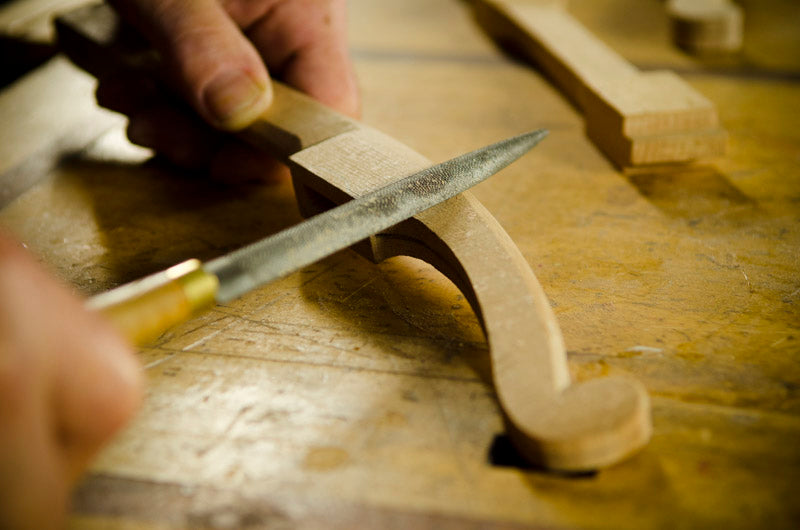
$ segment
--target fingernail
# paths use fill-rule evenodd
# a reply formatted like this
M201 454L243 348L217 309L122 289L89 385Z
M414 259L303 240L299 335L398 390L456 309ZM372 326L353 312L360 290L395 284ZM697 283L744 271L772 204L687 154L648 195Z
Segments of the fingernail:
M217 126L227 130L238 130L248 125L259 115L265 111L271 102L271 95L268 84L256 82L251 76L239 71L231 71L222 74L208 84L204 94L204 102L207 110Z

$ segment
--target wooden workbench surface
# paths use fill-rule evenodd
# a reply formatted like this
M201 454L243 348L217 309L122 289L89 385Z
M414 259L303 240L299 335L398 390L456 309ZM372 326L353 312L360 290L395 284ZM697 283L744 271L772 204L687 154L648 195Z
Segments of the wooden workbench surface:
M174 329L140 354L148 376L147 399L135 422L103 452L76 493L71 525L76 528L222 527L461 528L493 527L704 528L796 528L800 523L800 113L800 47L793 26L799 7L790 1L744 2L748 30L743 58L700 62L671 47L660 1L573 1L570 8L587 26L641 68L672 66L715 103L731 138L727 157L689 166L618 172L584 135L581 116L534 68L506 58L473 23L467 3L455 0L384 2L350 1L352 42L364 95L364 120L437 161L526 130L547 126L552 135L531 154L473 191L517 243L545 289L564 332L572 374L579 380L609 374L633 375L645 384L653 399L654 437L642 454L597 474L569 478L520 467L502 434L502 422L491 384L486 347L477 320L456 288L426 264L403 257L375 266L347 250ZM88 295L192 257L210 258L299 221L290 185L224 187L145 161L149 153L125 143L122 119L93 106L91 79L57 58L0 93L0 191L4 200L0 224L23 240L54 272Z

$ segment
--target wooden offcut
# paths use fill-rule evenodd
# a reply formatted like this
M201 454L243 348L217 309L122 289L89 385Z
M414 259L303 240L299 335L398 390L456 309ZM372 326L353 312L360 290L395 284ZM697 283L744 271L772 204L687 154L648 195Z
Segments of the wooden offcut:
M721 155L725 151L727 134L720 126L715 105L672 71L642 72L593 35L570 15L559 2L539 0L475 0L474 5L478 21L494 38L520 52L540 66L570 100L583 111L588 136L617 166L623 167L688 161Z
M666 4L666 9L671 21L673 41L681 48L691 53L732 53L741 49L743 41L743 23L744 17L742 8L728 0L669 0Z

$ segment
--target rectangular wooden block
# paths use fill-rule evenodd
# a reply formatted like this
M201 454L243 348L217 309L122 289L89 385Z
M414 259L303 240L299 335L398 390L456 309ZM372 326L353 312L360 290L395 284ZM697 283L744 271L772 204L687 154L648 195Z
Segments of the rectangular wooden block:
M669 71L641 72L593 35L567 13L561 2L537 0L476 0L475 5L477 19L498 41L510 45L538 64L559 87L584 113L588 135L616 165L621 167L687 161L724 154L727 135L719 125L715 105L674 73Z

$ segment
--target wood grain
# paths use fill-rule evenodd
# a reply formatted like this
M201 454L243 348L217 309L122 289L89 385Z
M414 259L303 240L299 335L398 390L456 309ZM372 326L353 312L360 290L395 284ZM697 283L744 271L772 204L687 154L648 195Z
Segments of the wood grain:
M675 44L692 53L732 53L740 50L743 43L743 9L729 0L702 0L698 1L684 0L669 0L665 6L672 23L672 34Z
M620 167L687 161L717 156L724 153L727 135L719 125L714 104L671 71L641 72L589 32L557 2L537 0L531 1L477 0L474 4L478 21L495 39L512 46L537 63L584 113L587 134L610 159Z
M611 465L639 450L648 442L651 432L648 397L643 387L633 380L614 378L571 386L565 350L558 326L542 289L515 245L495 220L476 200L467 195L436 206L416 218L420 225L408 222L390 231L390 235L372 238L369 256L377 261L398 255L409 255L430 261L462 290L481 320L489 344L494 381L513 442L530 461L546 468L581 472ZM321 201L311 199L309 188L333 204L361 195L431 165L430 161L389 137L339 114L277 82L273 106L242 134L246 140L290 163L294 184L306 215L317 213ZM119 25L105 4L78 9L59 18L62 46L78 62L102 73L104 66L99 64L104 52L113 53L115 35ZM101 49L91 54L91 39Z
M572 379L584 382L603 375L635 376L648 388L653 406L654 438L640 454L596 474L568 477L529 468L498 435L505 431L482 328L462 293L434 268L414 258L397 257L372 265L353 252L341 253L173 330L140 354L148 376L148 396L136 421L101 454L76 496L70 528L183 528L204 525L370 528L412 527L459 528L795 528L800 518L796 497L800 476L800 347L797 251L800 245L798 153L800 134L791 116L800 91L793 75L798 65L797 4L776 0L748 1L747 65L716 71L673 47L662 3L636 0L573 0L570 12L640 68L658 64L674 69L715 104L731 136L728 155L709 164L618 172L585 136L583 116L538 72L504 57L475 25L465 4L456 0L350 1L351 39L364 98L364 120L435 161L541 124L552 133L534 152L472 192L509 234L544 288L563 333ZM0 211L0 223L27 244L53 272L80 292L91 295L193 256L206 260L300 221L291 184L221 186L160 164L124 140L124 124L112 118L110 131L89 136L87 125L111 118L92 104L89 76L58 60L21 82L3 106L0 129L24 149L0 175L4 183L24 168L38 183ZM52 165L36 165L40 152L51 153ZM36 108L47 108L49 120L40 120Z
M615 378L571 386L562 337L546 297L534 275L514 244L490 214L468 194L463 194L371 240L370 257L377 261L398 255L413 256L429 262L452 280L467 297L482 323L489 345L494 383L512 438L520 450L531 462L548 468L575 471L607 466L641 448L650 437L649 403L646 391L634 381ZM292 156L296 181L323 190L331 186L355 196L377 185L388 175L406 174L431 164L401 144L375 131L360 130L335 137Z

